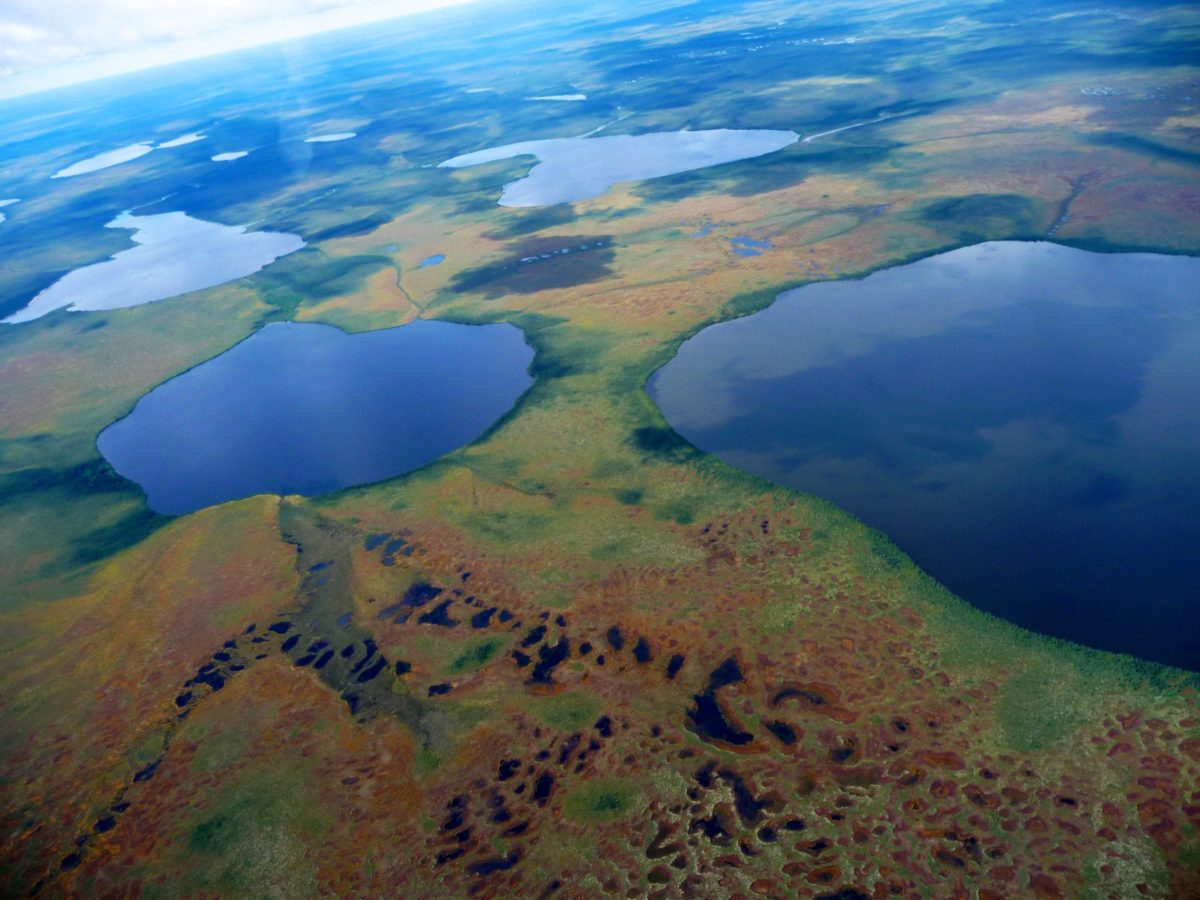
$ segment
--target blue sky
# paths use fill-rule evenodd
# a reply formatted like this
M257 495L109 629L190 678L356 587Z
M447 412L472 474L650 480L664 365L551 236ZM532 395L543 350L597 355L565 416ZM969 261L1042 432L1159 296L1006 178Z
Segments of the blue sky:
M461 5L472 0L5 0L0 5L0 98L13 96L221 52L447 6Z

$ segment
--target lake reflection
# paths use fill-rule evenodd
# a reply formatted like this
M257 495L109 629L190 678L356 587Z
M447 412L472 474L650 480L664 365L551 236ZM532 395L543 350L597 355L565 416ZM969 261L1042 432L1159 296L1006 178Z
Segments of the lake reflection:
M540 160L525 177L505 185L499 203L508 207L530 207L572 202L598 196L617 183L655 178L763 155L795 143L799 136L790 131L717 129L713 130L551 139L522 142L465 154L440 163L441 168L462 168L531 154Z
M296 235L278 232L248 232L245 227L232 227L192 218L180 212L143 216L124 213L106 226L136 230L132 238L137 246L117 253L106 261L72 271L40 293L23 309L3 320L7 323L27 322L62 307L72 311L106 310L135 306L218 285L257 272L271 262L304 246L304 241Z
M159 386L140 400L130 415L101 432L97 446L118 472L145 488L150 508L170 515L263 492L314 494L385 479L416 469L475 439L507 411L533 381L527 370L534 354L518 329L510 325L471 326L420 321L399 328L349 335L328 325L273 323L229 351Z
M1142 254L1101 255L1043 243L989 243L873 274L864 280L815 284L784 294L772 307L748 318L711 327L683 345L678 357L653 377L649 389L670 423L690 441L735 465L789 486L829 499L887 533L926 570L975 605L1025 626L1090 645L1200 670L1200 340L1200 259Z

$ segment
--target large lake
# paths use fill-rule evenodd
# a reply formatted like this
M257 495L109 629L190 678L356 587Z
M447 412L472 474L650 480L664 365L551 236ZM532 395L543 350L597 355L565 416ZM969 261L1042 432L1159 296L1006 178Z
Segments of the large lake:
M531 154L539 160L525 177L505 185L499 203L509 207L530 207L572 202L598 196L617 183L650 179L765 155L797 142L799 136L791 131L718 129L653 133L638 135L593 136L527 141L464 154L441 163L439 167L462 168Z
M997 242L962 249L852 281L814 284L783 294L772 307L750 317L712 326L684 344L676 358L653 377L648 388L670 423L690 441L740 468L832 501L884 532L944 585L985 610L1037 631L1196 670L1200 665L1200 259L1146 254L1096 254L1045 243Z
M224 501L266 492L316 494L388 478L416 469L477 438L510 408L533 381L527 370L534 353L512 325L472 326L422 320L403 327L352 335L323 324L273 323L225 353L157 387L138 402L132 413L100 433L98 448L119 473L143 486L152 510L178 515Z
M34 297L27 306L2 321L13 324L30 321L62 307L72 311L91 311L123 308L161 300L231 281L255 273L271 262L304 246L304 241L297 235L279 232L251 232L240 226L230 226L196 219L179 212L140 216L124 213L112 220L106 227L133 230L134 247L119 252L107 260L72 271Z

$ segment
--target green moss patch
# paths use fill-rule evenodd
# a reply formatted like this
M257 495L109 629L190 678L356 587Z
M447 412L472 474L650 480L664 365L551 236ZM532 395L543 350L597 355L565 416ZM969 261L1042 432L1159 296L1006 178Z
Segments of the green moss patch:
M605 777L589 781L567 794L564 801L564 811L569 818L583 822L607 821L627 815L631 810L638 795L637 786L619 778Z
M539 698L530 705L530 711L546 725L560 731L575 731L589 726L599 718L601 711L600 703L593 696L579 692L568 692L547 697Z
M507 643L507 639L502 637L488 637L474 640L452 661L446 669L447 674L459 675L482 668L496 657Z
M1028 669L1010 679L1001 689L997 709L1006 743L1016 751L1031 751L1046 748L1068 736L1091 717L1090 702L1077 674L1069 667L1040 666Z

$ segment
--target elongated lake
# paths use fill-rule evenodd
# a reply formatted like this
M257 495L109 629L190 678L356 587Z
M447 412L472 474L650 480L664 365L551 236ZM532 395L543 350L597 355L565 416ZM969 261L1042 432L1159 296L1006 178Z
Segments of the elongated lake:
M715 129L711 130L663 132L634 135L592 136L539 140L511 144L461 155L439 164L445 168L462 168L531 154L539 160L525 177L505 185L499 203L506 207L530 207L572 202L598 196L617 183L656 178L764 155L795 143L799 136L792 131Z
M887 534L929 573L973 604L1028 628L1096 647L1200 670L1200 274L1200 259L1146 254L1097 254L1046 243L996 242L965 248L852 281L813 284L785 293L766 311L701 331L651 380L649 390L672 426L700 448L770 480L831 500Z
M420 320L404 327L352 335L323 324L273 323L225 353L161 385L142 398L129 415L101 432L97 447L119 473L143 486L152 510L178 515L224 501L266 492L316 494L389 478L416 469L475 439L507 411L532 383L528 368L534 353L512 325L470 326Z

